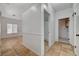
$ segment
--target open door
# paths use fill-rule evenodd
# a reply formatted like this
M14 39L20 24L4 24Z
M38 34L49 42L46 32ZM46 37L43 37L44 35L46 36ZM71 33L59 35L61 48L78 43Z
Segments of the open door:
M74 4L74 32L75 36L73 37L75 37L74 42L75 48L74 46L75 50L75 54L78 55L79 55L79 4Z

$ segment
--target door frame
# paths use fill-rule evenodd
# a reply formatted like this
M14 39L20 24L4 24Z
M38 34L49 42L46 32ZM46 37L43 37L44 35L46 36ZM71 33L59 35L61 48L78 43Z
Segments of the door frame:
M42 13L43 12L42 14L43 26L44 27L44 10L48 12L49 15L49 18L48 18L49 20L48 20L48 23L50 23L50 9L48 9L49 8L49 4L46 5L46 4L43 3L42 5L43 5ZM49 27L49 24L48 24L48 47L49 47L48 49L50 48L50 45L51 45L51 36L50 36L50 33L49 34L50 30L49 29L50 27ZM44 30L43 30L43 34L44 34ZM48 6L47 6L48 5Z
M73 8L74 12L73 10L74 13L73 13L74 25L74 51L75 55L79 54L76 52L76 20L77 14L76 16L77 12L76 14L77 10L76 5L78 4L74 3Z
M72 17L72 14L68 16L63 16L63 17L64 18L69 17L70 22L69 27L69 38L70 40L69 41L72 46L74 46L74 21ZM62 17L60 18L59 17L56 21L56 25L55 23L56 27L55 29L57 29L56 31L58 31L54 33L56 33L55 36L56 41L58 41L58 38L59 34L58 36L59 31L58 30L59 30L58 27L59 26L58 23L58 19L60 19L62 18Z
M58 41L59 41L59 22L60 20L67 19L69 20L69 28L70 28L70 18L69 17L65 17L65 18L58 19ZM67 38L70 40L70 37ZM68 32L68 35L69 35L69 32ZM69 41L69 43L71 42ZM69 31L69 30L68 30Z
M43 3L41 4L41 24L43 25L41 26L42 37L41 37L42 39L41 39L41 55L44 56L44 51L45 49L44 49L44 10L46 10L50 14L48 11L47 6L45 5L45 3ZM49 46L50 44L48 44ZM48 38L49 38L49 35ZM48 42L50 43L49 41ZM48 28L49 29L49 28ZM49 39L48 39L49 40Z
M48 47L50 47L50 37L49 33L50 35L49 30L49 25L50 17L49 19L50 14L46 5L45 4L46 8L45 6L43 11L45 11L49 14L48 19ZM44 24L44 26L45 26L45 25Z
M50 16L49 12L45 9L43 10L46 11L48 14L48 22L47 20L48 24L48 39L47 37L48 41L48 47L49 45L49 16ZM44 21L45 23L45 20ZM45 28L45 25L44 26ZM44 28L44 30L45 30L45 29ZM44 32L44 34L45 34L45 33Z

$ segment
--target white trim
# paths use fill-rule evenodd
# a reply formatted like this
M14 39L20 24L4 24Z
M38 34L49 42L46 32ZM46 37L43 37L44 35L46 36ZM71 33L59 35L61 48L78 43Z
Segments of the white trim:
M58 18L58 42L59 40L59 22L61 19L65 19L64 18L60 18L59 20ZM70 28L70 20L71 22L70 17L64 17L67 18L69 18L69 28L68 30L69 32ZM70 31L69 33L68 31L68 34L69 36ZM70 37L70 36L67 38L70 39ZM70 40L69 39L69 42L70 44Z
M43 5L45 4L41 4L41 31L42 35L41 40L41 56L44 56L44 9Z
M21 34L33 35L43 35L41 33L37 33L29 32L25 32L27 33L23 33Z

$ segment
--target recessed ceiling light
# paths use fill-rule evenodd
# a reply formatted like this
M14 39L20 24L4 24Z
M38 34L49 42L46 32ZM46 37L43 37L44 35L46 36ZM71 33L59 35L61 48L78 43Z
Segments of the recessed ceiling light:
M34 5L33 7L32 5L31 10L36 11L36 7Z

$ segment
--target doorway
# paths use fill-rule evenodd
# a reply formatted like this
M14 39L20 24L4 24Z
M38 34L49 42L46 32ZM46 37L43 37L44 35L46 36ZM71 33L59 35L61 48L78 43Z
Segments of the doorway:
M59 19L59 41L62 42L69 43L69 18L62 18L64 19Z
M48 41L49 37L49 12L48 14L47 10L44 9L44 46L45 44L44 48L45 46L45 51L47 51L49 46L49 39Z

